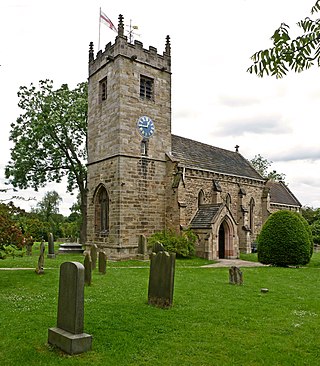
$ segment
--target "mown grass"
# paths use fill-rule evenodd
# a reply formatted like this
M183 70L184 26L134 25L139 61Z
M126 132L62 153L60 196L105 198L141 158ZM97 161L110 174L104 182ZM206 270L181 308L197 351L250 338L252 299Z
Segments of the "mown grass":
M320 300L319 290L320 280L320 254L316 253L307 268L287 268L265 267L242 268L244 279L244 286L233 286L228 284L228 268L201 268L207 261L196 260L184 261L178 260L175 275L174 306L168 310L147 306L147 293L149 269L149 262L108 262L107 275L102 275L94 270L92 286L85 288L85 331L93 336L93 350L87 353L71 357L47 345L47 330L56 324L59 272L58 268L63 261L83 261L82 255L60 255L55 259L45 259L45 275L38 275L32 270L0 270L0 277L0 365L130 365L298 365L318 365L320 354L319 348ZM0 267L36 267L37 256L17 258L0 261ZM261 287L270 289L268 293L261 293Z

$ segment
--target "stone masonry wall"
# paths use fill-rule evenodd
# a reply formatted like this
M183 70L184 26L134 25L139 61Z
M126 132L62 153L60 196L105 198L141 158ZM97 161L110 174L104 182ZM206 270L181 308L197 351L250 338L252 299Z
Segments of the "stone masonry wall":
M144 157L135 159L124 157L117 157L104 162L103 166L100 164L90 166L88 218L88 244L93 243L105 248L108 254L113 254L118 253L120 249L123 255L130 256L136 252L138 245L138 239L140 235L149 236L155 232L162 230L165 226L165 215L166 189L165 185L166 167L165 162L155 161ZM110 230L108 235L99 235L99 228L95 228L95 213L94 196L95 188L102 184L108 190L109 200L109 224Z
M231 202L230 209L235 220L240 224L238 233L240 241L242 237L241 233L243 220L243 214L240 209L240 204L245 208L249 210L250 199L253 198L255 203L254 210L254 219L253 217L254 228L251 234L251 241L255 241L257 233L261 230L262 224L262 203L261 199L264 186L262 182L256 181L249 179L214 173L206 171L186 169L184 177L184 184L180 184L179 189L180 215L184 224L188 224L192 219L198 208L198 194L202 189L204 193L204 203L213 203L214 193L212 187L212 183L213 179L219 182L222 190L220 194L220 202L226 202L226 197L229 193L231 197ZM239 192L240 187L245 190L246 194L240 199Z

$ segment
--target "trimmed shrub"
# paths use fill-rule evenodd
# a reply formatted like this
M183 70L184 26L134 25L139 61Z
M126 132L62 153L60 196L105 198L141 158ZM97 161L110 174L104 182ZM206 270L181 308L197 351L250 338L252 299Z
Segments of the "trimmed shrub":
M301 215L295 212L284 210L276 212L269 216L269 217L263 226L258 238L258 259L260 263L282 266L305 264L309 262L312 254L311 250L312 242L310 238L310 232L305 223Z
M148 238L148 247L152 249L152 246L158 242L162 244L166 251L176 253L177 258L189 258L195 255L195 249L196 237L194 233L190 230L186 230L179 234L172 231L164 231L158 232L154 234Z
M310 245L310 260L312 256L314 247L314 240L312 231L311 227L307 221L302 215L298 214L297 215L300 219L304 225L309 237ZM309 262L308 260L307 264Z

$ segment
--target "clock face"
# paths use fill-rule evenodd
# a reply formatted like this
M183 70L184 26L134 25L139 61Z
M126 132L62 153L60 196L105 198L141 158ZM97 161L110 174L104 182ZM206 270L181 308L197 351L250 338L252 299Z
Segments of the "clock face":
M153 134L155 130L154 124L150 117L144 116L143 116L138 119L137 126L139 132L142 137L146 138L150 138Z

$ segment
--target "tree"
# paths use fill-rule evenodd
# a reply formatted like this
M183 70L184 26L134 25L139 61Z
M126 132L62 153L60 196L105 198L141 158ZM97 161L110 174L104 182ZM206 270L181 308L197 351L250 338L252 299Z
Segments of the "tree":
M320 65L320 19L312 19L307 17L297 23L302 32L301 35L291 40L289 33L289 26L283 22L275 31L272 37L273 47L254 53L252 57L253 64L248 68L248 72L256 74L261 77L268 75L276 76L276 78L281 78L286 75L289 69L299 72L308 69L316 62L319 67ZM320 10L320 0L317 0L311 11L312 15Z
M62 199L56 191L50 191L45 193L45 195L41 201L39 201L34 211L38 214L43 217L44 221L50 221L50 219L54 214L58 214L59 212L59 205L62 200Z
M37 89L32 83L29 87L21 86L18 93L19 101L18 105L23 111L16 121L11 124L10 139L15 145L11 150L11 159L6 167L5 176L13 186L22 189L30 187L37 191L40 187L44 187L48 182L61 182L63 177L67 176L67 191L72 192L76 187L80 194L81 201L82 223L80 238L81 242L85 242L86 232L86 218L87 208L86 204L87 190L87 175L85 163L87 156L86 140L87 124L87 83L81 83L73 90L68 89L68 85L64 84L55 91L51 80L40 81Z
M320 208L315 209L311 207L306 206L302 208L302 215L306 220L310 226L313 237L313 241L314 243L319 245L320 243Z
M257 171L265 178L270 180L279 181L285 181L285 174L281 173L277 173L276 170L268 171L268 169L271 165L273 162L263 157L259 154L254 156L254 158L250 160L250 162Z
M8 253L13 255L16 249L21 249L25 243L25 239L17 223L14 218L17 212L17 208L11 202L7 205L0 202L0 259L4 259Z
M36 207L32 209L32 212L36 214L37 216L43 224L43 226L49 228L43 232L43 239L47 240L48 235L51 231L55 238L62 237L61 226L64 221L64 216L59 213L59 206L62 199L56 191L48 191L45 195L42 200L38 202Z
M284 210L280 210L270 215L264 225L258 237L258 259L261 263L282 266L305 264L309 262L311 257L313 244L311 238L310 231L307 229L308 225L304 218L296 212Z
M50 231L50 227L49 223L39 219L35 214L31 213L27 213L24 215L19 217L18 222L23 234L24 235L30 237L35 241L41 241L42 239L47 240L47 235Z
M71 238L75 238L79 237L80 229L82 220L82 216L80 208L80 195L77 196L77 201L74 203L70 209L71 213L65 220L63 224L61 226L62 232L62 236L65 237Z

